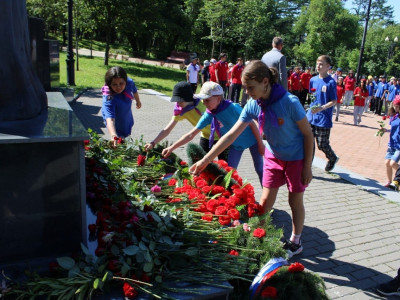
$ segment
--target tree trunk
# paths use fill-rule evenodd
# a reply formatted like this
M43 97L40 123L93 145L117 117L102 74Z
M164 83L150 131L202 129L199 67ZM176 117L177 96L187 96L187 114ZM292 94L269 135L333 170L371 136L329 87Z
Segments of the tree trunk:
M47 96L41 83L34 70L31 58L31 54L28 25L28 19L26 9L26 4L24 0L15 0L11 1L0 1L0 72L1 76L0 85L0 121L28 120L37 116L43 111L47 109Z

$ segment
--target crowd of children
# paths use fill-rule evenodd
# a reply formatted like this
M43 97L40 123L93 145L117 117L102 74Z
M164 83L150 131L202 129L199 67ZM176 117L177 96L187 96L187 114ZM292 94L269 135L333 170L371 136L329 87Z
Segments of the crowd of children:
M144 146L147 152L168 135L179 121L186 119L193 125L193 129L173 144L163 150L163 155L168 156L174 149L187 143L201 132L200 144L207 153L204 158L190 169L193 174L200 172L217 155L226 160L231 167L237 168L243 151L248 148L252 156L255 170L263 187L260 203L267 211L272 209L279 187L286 184L289 190L289 202L292 210L293 224L292 236L284 245L290 256L300 253L302 249L300 238L304 223L303 192L312 179L311 164L314 153L314 138L319 149L324 152L328 160L325 170L331 172L339 158L329 145L329 139L334 108L336 111L335 121L338 121L342 104L347 108L354 102L354 126L361 123L363 113L369 110L380 115L383 107L385 115L389 114L391 129L386 161L388 180L387 187L391 183L393 174L399 169L400 151L399 113L400 103L400 88L398 79L392 78L388 84L383 76L378 84L371 75L362 79L358 85L351 69L344 78L340 67L333 75L331 58L323 54L317 59L315 76L311 75L311 67L303 71L297 66L288 78L289 93L277 82L277 71L257 59L245 64L240 57L235 65L228 64L226 53L221 53L218 62L213 59L205 61L201 73L202 86L199 94L195 94L197 87L196 77L191 72L201 71L196 57L188 67L186 80L175 85L171 102L175 102L172 120L151 142ZM106 72L103 90L103 100L102 115L114 145L122 138L129 136L134 122L132 115L132 100L136 100L136 109L141 107L140 99L133 81L121 67L112 67ZM243 83L245 87L244 94L250 98L242 103L242 107L238 104Z

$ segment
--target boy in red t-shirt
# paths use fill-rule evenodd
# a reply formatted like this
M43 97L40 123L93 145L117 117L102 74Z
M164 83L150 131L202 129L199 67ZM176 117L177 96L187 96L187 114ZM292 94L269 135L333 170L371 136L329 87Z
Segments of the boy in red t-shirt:
M355 88L354 93L354 113L353 111L354 119L354 125L356 126L360 124L361 123L361 119L364 109L365 104L365 100L368 96L369 95L368 91L366 87L366 79L362 79L360 83L360 86Z
M294 71L291 75L290 77L290 81L291 93L296 96L299 97L301 89L302 88L300 82L300 67L296 66L298 67L295 67ZM302 104L304 105L303 102Z
M305 72L303 72L300 76L300 81L302 88L301 92L300 93L300 98L299 96L300 101L303 105L304 106L306 102L307 96L309 89L309 85L311 77L312 77L311 72L311 68L309 67L307 67Z
M219 57L219 61L216 64L214 69L215 69L216 82L222 87L224 91L224 95L226 95L227 88L228 72L229 69L227 59L227 54L223 53L221 53Z
M210 81L217 82L216 76L215 73L215 67L216 61L213 57L210 61L209 71L210 75Z
M237 63L234 67L233 65L231 76L232 80L232 101L236 103L238 103L239 102L240 94L242 87L241 75L244 68L242 57L237 59Z
M348 74L345 78L344 80L345 88L345 93L343 101L343 103L346 109L348 108L353 97L355 86L356 80L354 76L354 74L352 70L349 70Z

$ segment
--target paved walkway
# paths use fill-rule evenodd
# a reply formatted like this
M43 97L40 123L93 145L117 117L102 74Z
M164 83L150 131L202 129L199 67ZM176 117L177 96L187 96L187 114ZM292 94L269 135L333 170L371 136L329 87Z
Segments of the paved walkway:
M317 152L313 167L314 179L305 194L306 218L302 239L305 252L291 260L301 262L308 269L321 275L325 281L329 296L334 299L383 299L374 294L374 288L377 284L385 282L395 275L400 264L400 231L398 226L400 218L400 195L382 187L376 183L383 180L378 177L372 178L365 172L367 167L374 164L372 175L382 172L377 169L383 166L384 149L388 134L382 138L380 146L374 134L377 129L377 117L368 114L364 119L360 128L349 125L351 116L349 109L334 125L332 132L332 146L340 157L339 163L332 173L326 173L321 169L326 165L322 154ZM135 139L143 137L145 141L150 141L170 121L173 104L167 101L167 97L158 96L157 92L148 90L139 91L143 107L139 110L133 107L135 123L132 135ZM88 91L70 105L85 126L89 127L100 133L106 133L101 115L101 95L99 91ZM291 233L291 222L290 209L287 202L287 190L283 187L279 192L275 207L274 218L276 225L284 228L286 238ZM255 184L257 198L261 192L257 176L253 169L250 154L246 150L238 169L240 175ZM175 141L192 127L188 122L180 122L167 139L171 142ZM183 146L175 152L185 160L186 154ZM358 158L358 163L353 163Z

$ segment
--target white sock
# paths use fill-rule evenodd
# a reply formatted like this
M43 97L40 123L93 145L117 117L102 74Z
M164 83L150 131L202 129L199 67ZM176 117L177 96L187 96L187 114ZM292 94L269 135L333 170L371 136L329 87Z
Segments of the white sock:
M300 240L301 234L297 235L293 233L292 234L290 240L292 243L299 244L300 242Z

